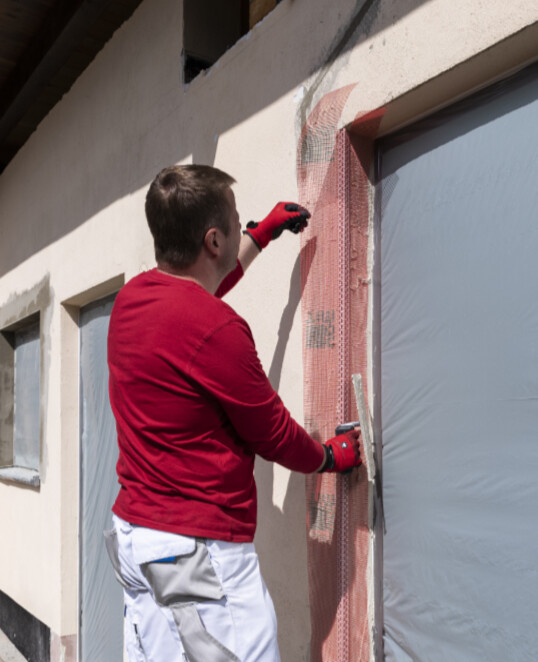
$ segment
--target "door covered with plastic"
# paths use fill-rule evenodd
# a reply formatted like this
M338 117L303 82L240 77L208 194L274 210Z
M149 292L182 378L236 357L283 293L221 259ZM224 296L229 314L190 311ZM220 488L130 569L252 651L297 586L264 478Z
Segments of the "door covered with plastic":
M538 652L538 314L538 70L536 66L383 142L379 147L380 269L379 327L381 346L380 374L383 486L386 533L383 540L384 659L400 662L499 662L536 660Z
M117 662L123 659L123 591L116 579L105 548L103 530L111 528L111 508L118 491L116 464L118 456L114 418L109 404L108 393L107 336L110 315L114 300L112 295L81 308L79 317L80 335L81 504L80 523L80 662Z

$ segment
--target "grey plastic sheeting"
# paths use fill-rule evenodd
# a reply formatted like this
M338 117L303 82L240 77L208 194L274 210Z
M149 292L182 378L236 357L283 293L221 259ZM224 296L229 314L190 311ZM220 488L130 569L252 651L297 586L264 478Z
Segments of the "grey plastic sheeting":
M20 330L15 333L15 347L14 418L13 441L13 462L15 466L38 470L39 466L40 432L40 327L38 322L26 328Z
M121 586L117 583L112 566L108 558L102 531L111 527L111 508L118 491L116 465L118 457L115 424L108 397L107 334L113 298L106 298L81 309L79 322L80 329L81 463L81 553L80 586L81 613L80 618L80 662L117 662L123 659L123 594Z
M384 505L387 531L384 540L384 648L387 661L474 662L536 661L538 654L538 82L536 66L528 72L438 116L381 146L381 383Z

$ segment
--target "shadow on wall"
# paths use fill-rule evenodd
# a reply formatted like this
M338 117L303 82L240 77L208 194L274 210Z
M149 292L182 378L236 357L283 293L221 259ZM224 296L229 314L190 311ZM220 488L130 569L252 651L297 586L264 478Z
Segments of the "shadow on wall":
M317 237L313 237L301 250L300 254L297 258L292 271L288 301L282 314L278 332L278 339L271 364L268 374L269 379L274 389L278 392L280 384L281 374L286 347L288 342L295 314L301 299L301 259L305 256L309 256L309 261L303 259L303 265L305 269L303 276L304 283L308 278L311 266L316 250Z
M273 504L274 465L257 457L256 464L256 481L258 493L258 528L255 541L263 576L274 602L278 625L280 651L282 662L303 662L308 659L307 654L310 644L310 617L305 605L308 603L308 584L305 517L305 484L303 475L291 472L282 509ZM299 608L304 608L304 613L299 613Z
M282 661L298 661L298 641L301 648L301 660L306 660L310 642L309 633L309 613L298 614L292 600L297 599L297 605L302 606L308 598L308 578L306 560L305 491L304 475L291 472L282 509L273 504L274 464L257 457L256 464L256 480L258 495L258 527L256 537L256 546L263 575L274 601L277 617ZM301 279L300 266L303 253L314 258L317 238L313 237L301 250L292 271L288 301L282 313L278 334L278 339L268 374L272 387L278 390L280 383L284 357L295 315L301 299ZM307 267L302 279L307 280L312 261L302 261ZM290 596L286 602L276 600L276 596Z
M136 73L139 64L147 66L145 50L140 55L140 59L127 65L133 69L125 79L132 84L113 100L97 93L92 96L92 115L106 117L107 121L94 120L83 132L78 126L79 122L88 124L88 118L69 115L62 126L61 141L57 142L52 131L41 160L33 160L30 169L24 156L36 139L36 135L0 177L0 193L13 182L23 191L31 191L35 207L7 209L1 226L0 259L0 277L35 253L69 233L116 201L145 187L162 167L178 162L192 154L194 163L214 164L218 136L254 115L318 72L312 88L308 90L298 113L305 119L309 111L314 91L320 88L336 60L356 45L399 20L429 0L405 0L382 7L380 0L357 0L348 13L342 16L341 29L319 47L320 60L314 68L296 56L301 50L301 40L310 40L308 30L298 34L292 6L280 5L270 30L278 30L280 45L273 53L268 74L261 86L259 79L248 74L252 61L238 50L238 56L210 70L207 80L196 80L184 91L179 84L161 92L160 98L148 101L147 80ZM152 12L151 3L145 2L134 14L126 28L136 31L144 24L160 26L159 20L169 21L170 11L159 18ZM229 66L234 66L234 80L242 82L240 104L237 90L230 87ZM62 103L72 102L78 90L76 86ZM129 123L133 106L137 107L138 116ZM214 116L208 116L207 108L216 108ZM180 23L180 18L175 9L172 13ZM260 42L268 37L259 32ZM247 50L249 44L235 46Z

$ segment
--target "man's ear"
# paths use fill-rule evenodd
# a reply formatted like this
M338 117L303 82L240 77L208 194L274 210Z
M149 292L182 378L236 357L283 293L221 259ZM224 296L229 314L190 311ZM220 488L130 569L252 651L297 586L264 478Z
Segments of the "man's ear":
M206 233L204 240L204 245L205 247L211 255L216 255L220 252L221 246L220 236L217 228L210 228Z

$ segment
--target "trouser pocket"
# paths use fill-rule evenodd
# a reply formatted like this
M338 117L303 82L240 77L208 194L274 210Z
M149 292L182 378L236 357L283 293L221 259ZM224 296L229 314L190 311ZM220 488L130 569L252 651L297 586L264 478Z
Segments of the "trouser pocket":
M201 620L195 605L195 604L176 604L170 607L176 623L184 649L187 655L189 662L221 662L240 662L238 657L221 643L206 630Z
M194 550L190 553L142 564L140 567L154 594L157 604L170 608L189 662L240 662L239 658L206 630L196 608L196 603L208 601L218 601L224 598L224 592L212 564L204 540L197 539Z
M224 597L224 592L213 567L204 541L196 540L195 550L191 553L142 564L141 569L152 589L157 602L162 606L169 606L173 604L209 600L219 600Z

